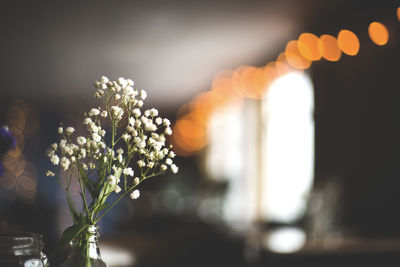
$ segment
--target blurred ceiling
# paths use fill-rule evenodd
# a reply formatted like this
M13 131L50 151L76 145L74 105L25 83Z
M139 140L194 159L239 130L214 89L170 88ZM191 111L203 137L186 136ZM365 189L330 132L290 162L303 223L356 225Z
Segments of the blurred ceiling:
M284 1L192 1L45 1L1 1L0 6L0 29L2 34L0 46L0 76L3 105L11 98L22 97L31 101L58 105L90 99L92 95L89 91L92 82L104 74L114 79L120 76L135 79L137 88L146 89L149 93L149 101L165 107L176 107L187 101L197 93L208 89L213 77L218 71L235 68L241 65L266 63L269 56L279 49L290 38L296 37L301 27L301 18L305 1L288 0Z

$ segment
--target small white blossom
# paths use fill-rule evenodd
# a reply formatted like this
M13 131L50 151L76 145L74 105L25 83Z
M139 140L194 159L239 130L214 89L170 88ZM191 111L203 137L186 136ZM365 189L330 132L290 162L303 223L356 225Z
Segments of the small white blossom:
M100 115L105 118L105 116L106 118L108 114L106 110L105 110L101 112Z
M100 110L95 108L93 108L89 111L88 115L91 116L96 116L100 114Z
M76 157L75 156L71 156L71 161L72 163L76 162Z
M146 123L145 126L145 130L150 131L155 131L157 130L157 126L155 124L151 123Z
M127 133L126 133L122 135L122 139L126 141L127 143L131 138L131 136Z
M102 129L99 131L99 135L103 137L105 136L106 132L104 129Z
M54 143L50 146L54 149L52 150L57 150L58 145L56 144L58 143Z
M129 117L128 122L130 126L134 126L135 120L133 117Z
M83 162L82 167L84 170L88 170L88 166L84 163Z
M58 128L58 133L61 134L63 134L63 128L61 127Z
M113 175L109 175L107 178L107 183L111 185L112 186L116 184L116 180L117 181L115 176Z
M115 94L113 98L115 99L113 100L118 100L122 97L118 94Z
M172 151L169 152L169 157L172 158L173 158L177 155Z
M123 162L123 158L121 154L120 153L117 157L117 159L121 164Z
M162 118L158 117L155 119L155 121L157 125L161 125L162 123Z
M54 156L51 156L50 160L53 165L58 165L59 163L59 157L56 155L52 155Z
M172 135L172 129L169 127L165 128L164 134L165 133L167 135Z
M172 159L168 158L165 160L165 164L170 165L173 163Z
M140 181L140 180L137 176L133 181L134 185L138 185Z
M68 158L64 157L62 157L60 161L60 164L64 171L67 171L69 167L70 163L70 160Z
M143 101L141 100L140 99L137 103L138 107L142 107L143 105Z
M120 84L122 87L126 87L128 84L127 80L121 77L119 78L118 79L119 86Z
M113 117L118 120L122 119L122 118L124 111L118 106L112 106L111 108L113 113Z
M101 136L94 132L93 134L92 132L92 137L93 141L98 142L102 141L101 140Z
M117 192L117 194L121 192L121 188L118 186L116 186L115 190L114 190L116 194Z
M178 172L179 168L174 164L172 164L171 167L171 171L175 174Z
M150 111L150 115L154 117L157 116L158 116L158 110L154 108L151 108Z
M76 130L72 127L67 127L66 130L67 135L70 135Z
M140 98L143 100L145 100L147 98L147 94L145 90L141 90L140 94Z
M144 112L144 116L147 117L151 116L150 115L150 110L145 110Z
M148 162L146 166L149 168L153 168L154 166L154 162L150 161L151 162Z
M165 164L161 164L160 168L162 172L163 171L166 171L167 170L167 166Z
M135 109L134 108L132 112L133 114L137 119L141 114L141 113L140 109L136 108Z
M138 199L140 196L140 191L136 189L136 190L133 191L130 195L131 198L134 199Z
M170 121L166 118L163 119L163 124L168 127L171 125Z
M89 168L91 169L95 169L96 167L96 165L92 162L89 163Z
M145 164L142 160L138 160L137 163L138 166L140 167L144 167L145 165Z
M127 167L129 168L125 168L123 171L124 176L125 175L132 176L133 178L134 172L132 169L133 168Z
M87 117L85 119L84 117L83 124L85 124L86 125L92 122L91 118Z
M54 177L55 175L52 171L48 170L47 172L46 170L46 176L49 176Z
M86 138L82 136L78 136L80 137L77 137L77 142L80 146L84 146L86 143Z

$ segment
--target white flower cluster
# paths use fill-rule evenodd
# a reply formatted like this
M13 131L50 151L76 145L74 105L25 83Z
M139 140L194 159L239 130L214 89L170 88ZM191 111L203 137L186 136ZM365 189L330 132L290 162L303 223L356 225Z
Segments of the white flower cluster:
M73 127L59 127L60 141L51 145L47 152L52 165L60 165L61 170L74 172L79 179L90 178L89 174L94 172L104 178L95 180L109 184L117 194L122 191L121 186L126 191L130 188L127 184L134 187L146 178L164 173L169 169L174 173L178 173L178 167L172 162L175 155L170 146L166 146L166 135L172 135L171 124L168 119L160 117L156 108L140 111L147 96L144 90L139 91L134 88L134 82L129 79L120 78L116 81L111 81L104 76L94 83L97 90L94 97L102 101L103 106L90 109L85 115L83 122L87 131L86 134L78 134ZM107 133L103 126L108 119L111 123L111 128ZM132 199L138 198L140 194L136 188L130 195ZM124 185L119 185L122 174L124 178ZM47 176L54 176L54 172L48 171ZM133 178L137 167L138 177ZM108 144L106 140L112 140Z

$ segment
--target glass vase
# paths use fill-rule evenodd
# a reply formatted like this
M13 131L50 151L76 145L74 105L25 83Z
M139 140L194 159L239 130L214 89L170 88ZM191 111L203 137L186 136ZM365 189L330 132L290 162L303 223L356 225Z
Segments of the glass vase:
M98 243L98 239L99 235L98 231L98 227L94 225L90 225L88 228L71 241L70 246L70 252L67 258L59 267L109 267L101 258L100 249Z
M33 233L0 233L0 266L15 267L32 267L30 266L39 267L49 267L46 255L42 252L43 248L42 235Z

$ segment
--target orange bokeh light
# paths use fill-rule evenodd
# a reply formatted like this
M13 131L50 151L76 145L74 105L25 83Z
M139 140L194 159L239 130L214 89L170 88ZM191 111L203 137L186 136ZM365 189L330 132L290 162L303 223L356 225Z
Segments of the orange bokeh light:
M353 56L358 54L360 47L360 43L358 37L351 31L343 29L339 32L338 37L337 39L339 48L346 54L349 55Z
M299 50L299 46L298 41L292 41L288 42L285 49L286 60L289 64L291 66L294 68L302 70L305 69L309 68L311 64L310 60L303 57Z
M322 45L321 41L318 37L313 34L309 33L304 33L299 36L299 37L297 45L298 45L298 50L303 57L308 60L313 61L320 60L322 56Z
M369 25L368 32L370 37L372 41L376 44L381 46L387 44L389 37L388 28L387 30L386 26L381 23L377 22L373 22Z
M322 35L320 38L322 46L322 57L327 60L332 62L337 61L340 59L341 55L341 51L338 45L337 41L335 37L330 35Z
M397 16L400 21L400 7L398 7L397 10Z

